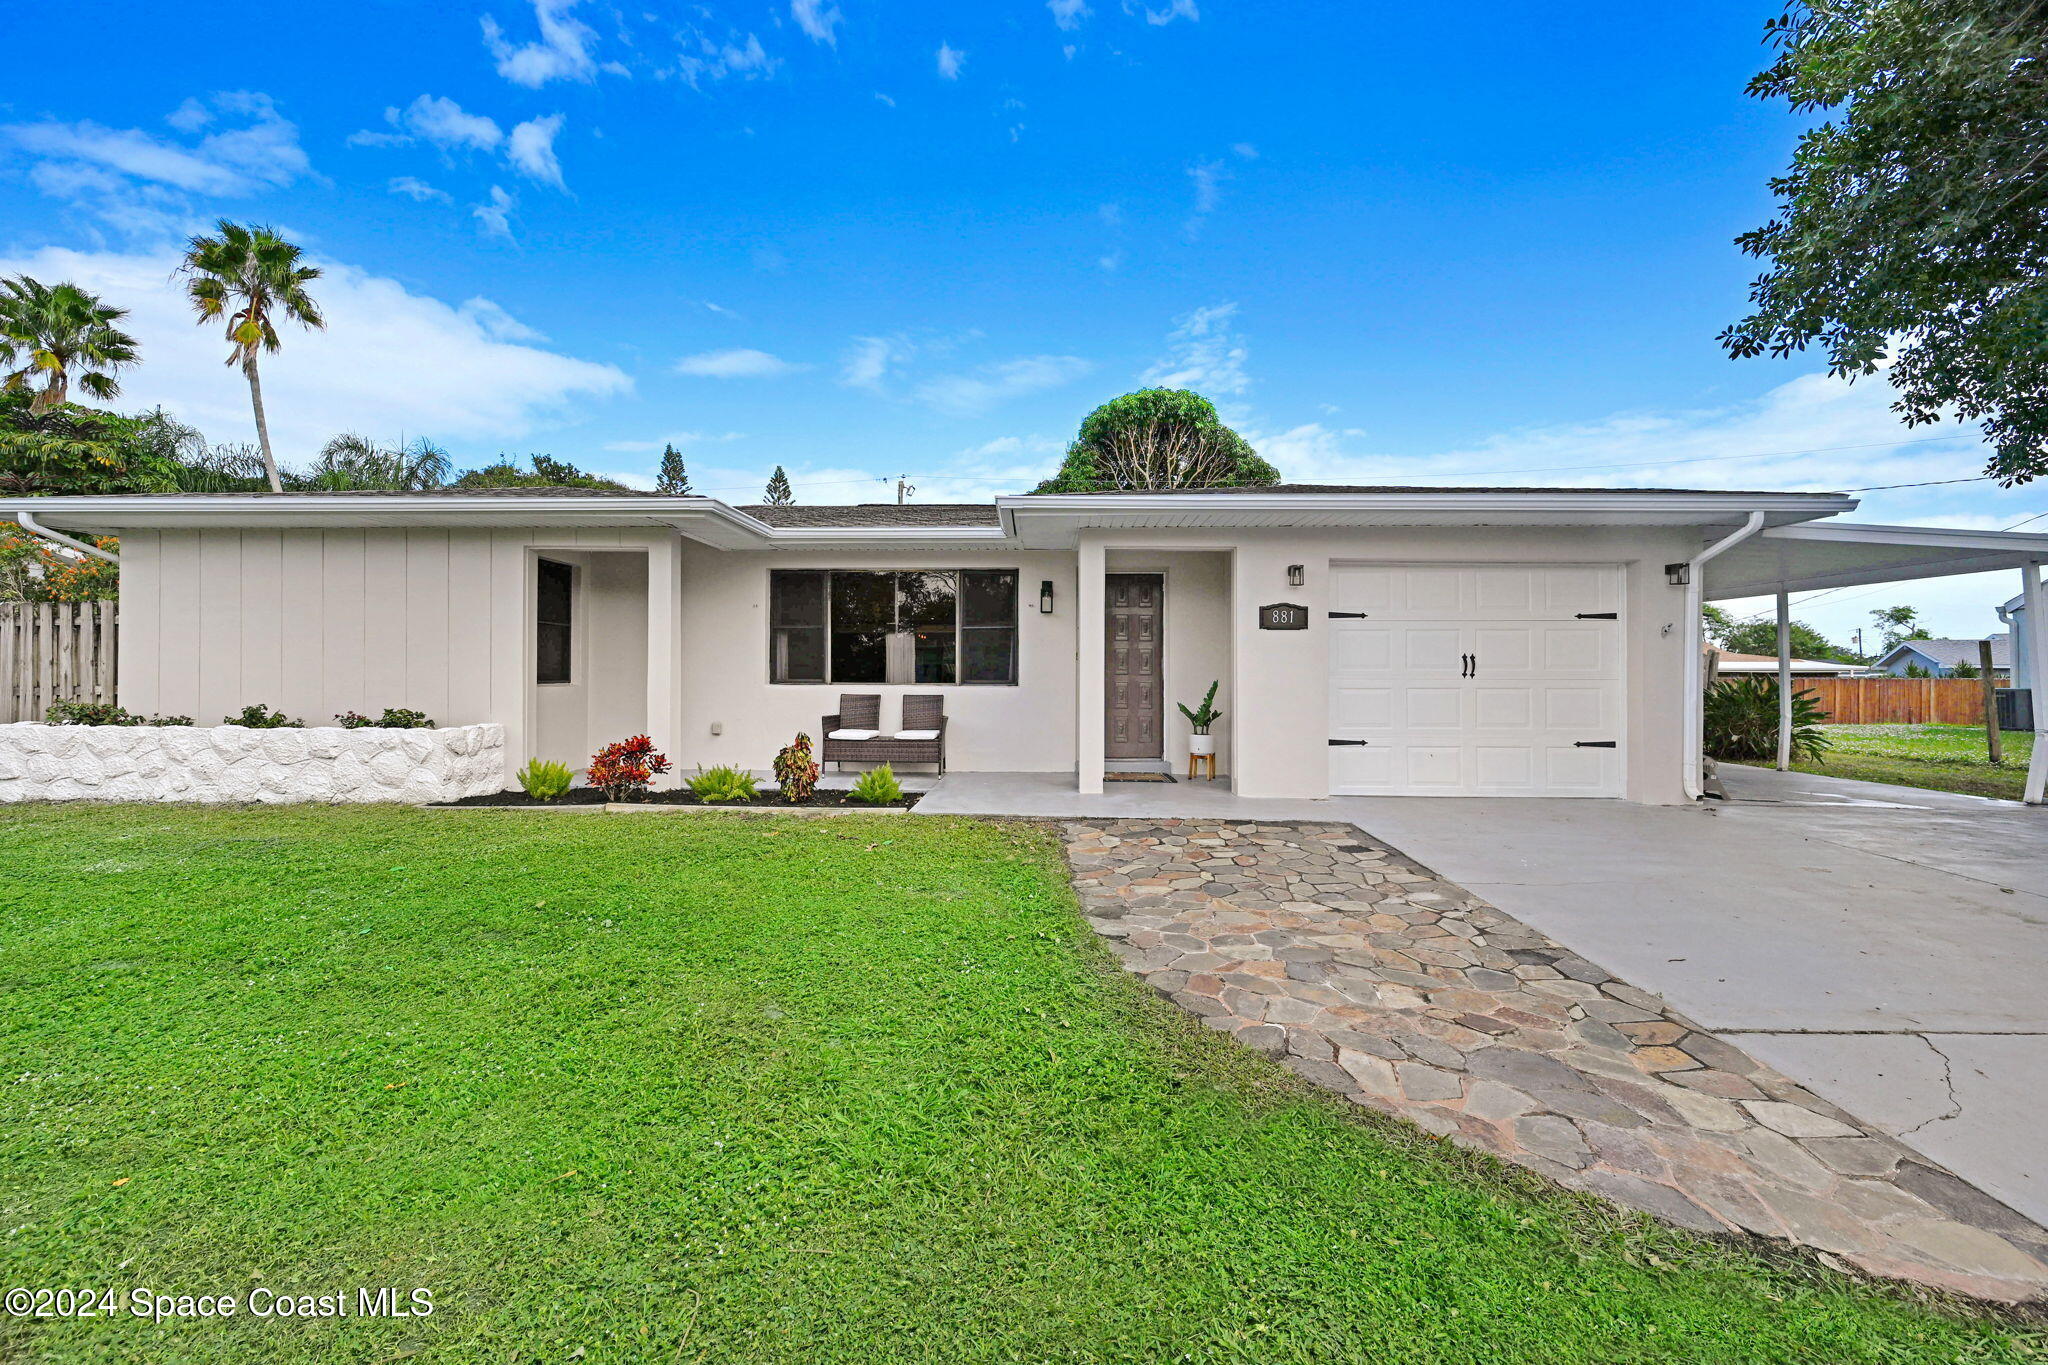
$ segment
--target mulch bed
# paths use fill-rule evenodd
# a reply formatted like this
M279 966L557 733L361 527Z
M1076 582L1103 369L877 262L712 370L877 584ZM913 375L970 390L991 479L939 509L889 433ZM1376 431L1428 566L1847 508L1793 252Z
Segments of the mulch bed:
M648 793L643 804L662 805L710 805L723 808L787 809L808 807L895 808L907 809L916 805L922 793L907 793L898 801L878 804L852 801L845 790L818 790L807 802L789 803L771 789L751 801L735 802L703 802L687 790L668 790ZM574 789L551 802L540 802L518 790L468 797L452 802L436 804L458 807L541 807L605 805L607 801L601 792L587 787Z

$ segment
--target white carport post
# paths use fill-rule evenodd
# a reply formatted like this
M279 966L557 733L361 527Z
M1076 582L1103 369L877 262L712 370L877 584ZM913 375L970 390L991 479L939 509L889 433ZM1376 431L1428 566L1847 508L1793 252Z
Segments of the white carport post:
M2044 788L2048 788L2048 703L2048 651L2048 594L2042 587L2042 565L2037 561L2022 568L2022 593L2027 638L2024 644L2028 661L2034 725L2034 739L2023 799L2030 805L2044 804Z
M1790 658L1790 605L1788 592L1782 582L1776 595L1776 646L1777 650L1778 716L1777 771L1790 771L1793 713Z

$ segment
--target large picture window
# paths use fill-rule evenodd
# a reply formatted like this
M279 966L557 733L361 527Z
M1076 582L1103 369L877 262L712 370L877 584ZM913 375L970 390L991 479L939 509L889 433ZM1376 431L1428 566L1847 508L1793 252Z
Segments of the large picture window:
M777 570L770 574L771 682L780 683L1014 684L1017 676L1017 573L1009 570L895 571Z
M559 684L572 682L572 617L574 590L574 568L569 564L541 558L538 562L536 612L536 683Z

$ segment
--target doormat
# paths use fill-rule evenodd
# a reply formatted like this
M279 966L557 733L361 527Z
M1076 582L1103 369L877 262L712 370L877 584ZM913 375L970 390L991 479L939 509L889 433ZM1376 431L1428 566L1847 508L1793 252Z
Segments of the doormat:
M1104 781L1115 782L1132 782L1173 783L1177 780L1169 774L1156 772L1104 772Z

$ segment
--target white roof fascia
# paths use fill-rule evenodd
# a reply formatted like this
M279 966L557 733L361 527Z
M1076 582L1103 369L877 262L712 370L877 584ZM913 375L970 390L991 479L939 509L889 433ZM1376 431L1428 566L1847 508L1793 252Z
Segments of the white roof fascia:
M2022 567L2030 563L2048 563L2048 534L1857 523L1836 523L1825 525L1792 525L1766 529L1744 550L1760 552L1774 545L1783 551L1782 570L1751 566L1748 577L1736 578L1746 562L1756 565L1745 553L1709 575L1709 600L1767 595L1783 589L1794 592L1898 582ZM1872 556L1866 563L1802 571L1796 566L1799 548L1859 547L1913 552L1910 558Z

